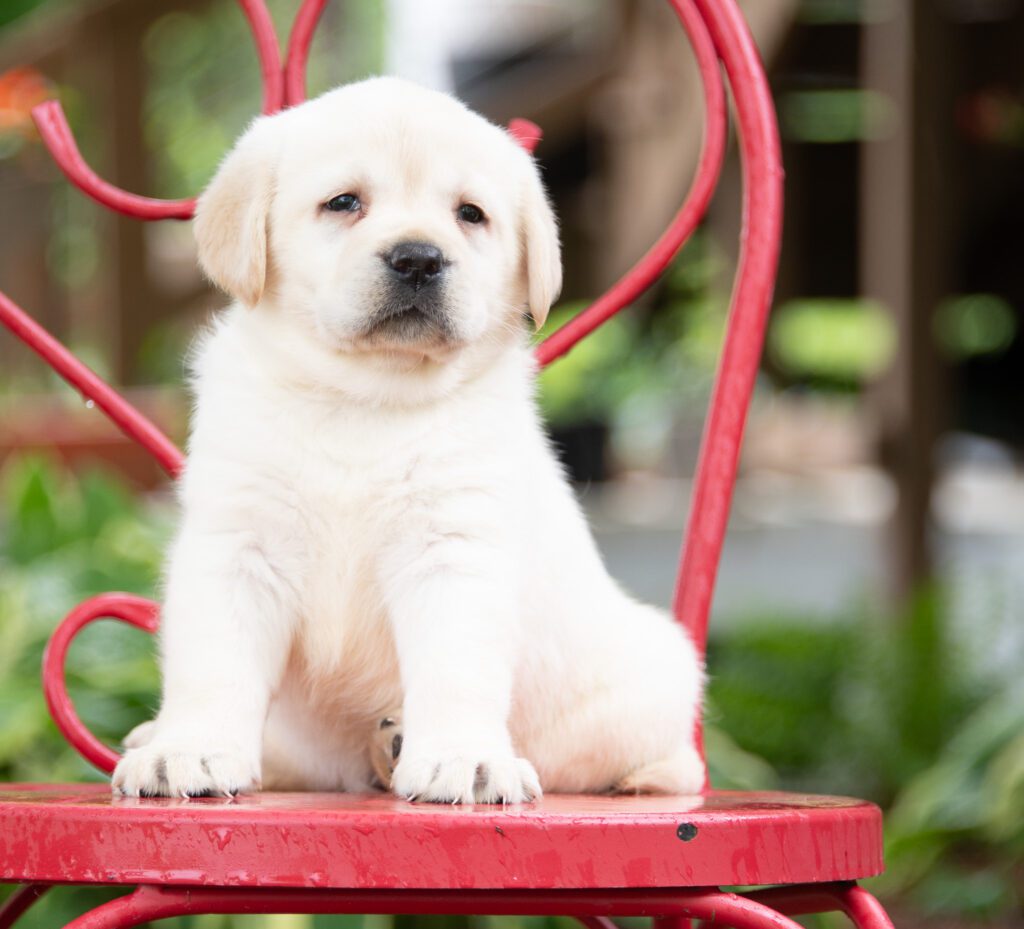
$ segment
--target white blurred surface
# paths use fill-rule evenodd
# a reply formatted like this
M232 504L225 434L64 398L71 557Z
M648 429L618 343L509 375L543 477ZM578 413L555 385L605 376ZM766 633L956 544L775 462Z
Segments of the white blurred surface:
M451 65L453 58L470 54L476 56L501 55L541 40L554 33L584 28L596 4L579 0L552 0L548 2L520 0L429 0L388 0L387 72L442 90L452 90L454 83Z
M895 496L886 476L879 469L857 466L803 474L763 471L747 472L738 482L714 602L712 628L726 628L737 623L786 619L819 622L856 618L876 609L884 599L888 540L885 528ZM933 509L938 574L946 592L955 636L966 657L992 672L1018 673L1024 649L1024 475L1012 460L995 461L990 457L964 456L944 468L937 483ZM613 574L637 597L664 606L671 600L691 482L644 476L578 489L600 547Z

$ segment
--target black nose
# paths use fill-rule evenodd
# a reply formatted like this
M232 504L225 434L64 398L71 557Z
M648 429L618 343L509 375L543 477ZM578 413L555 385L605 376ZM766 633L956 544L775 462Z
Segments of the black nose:
M423 242L401 242L383 257L385 261L396 277L418 290L422 286L435 282L442 272L444 265L444 255L436 246Z

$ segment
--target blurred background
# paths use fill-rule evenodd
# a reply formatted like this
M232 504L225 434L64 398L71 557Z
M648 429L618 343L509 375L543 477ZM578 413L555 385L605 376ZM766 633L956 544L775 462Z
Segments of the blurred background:
M785 238L779 280L713 613L708 746L717 787L775 787L866 796L886 807L888 874L872 883L902 926L1024 925L1024 473L1024 0L746 0L743 4L772 78L787 167ZM4 0L0 7L0 286L181 441L188 419L184 356L202 321L224 303L199 277L188 224L126 221L94 205L60 177L30 124L29 107L54 94L62 100L87 161L125 189L173 198L195 194L259 105L258 68L242 15L231 0ZM309 92L385 71L454 91L497 122L523 115L545 127L539 158L563 223L567 284L550 330L611 285L658 235L686 193L701 137L700 93L687 41L663 0L346 0L328 5L312 54ZM86 596L115 588L153 595L163 547L175 520L172 498L153 464L4 332L0 347L0 780L94 779L98 776L63 745L47 716L37 675L43 643L65 611ZM740 190L734 151L707 219L662 283L542 376L542 405L614 574L639 597L667 605L736 254ZM112 742L153 711L158 686L149 640L104 623L82 636L71 657L73 691L85 720ZM58 890L25 918L26 927L64 923L104 895ZM322 917L252 917L229 922L278 929L327 929ZM437 929L558 924L559 920L437 920ZM408 918L331 918L349 929L415 929ZM299 2L268 0L283 37ZM207 916L191 922L212 929L229 920Z

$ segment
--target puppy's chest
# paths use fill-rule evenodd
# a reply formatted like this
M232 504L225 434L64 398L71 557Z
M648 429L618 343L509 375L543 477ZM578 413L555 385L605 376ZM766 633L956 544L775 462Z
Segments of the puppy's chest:
M390 693L397 680L397 671L380 570L389 553L405 541L410 533L422 533L444 506L440 479L429 455L403 454L393 446L389 454L367 455L365 445L354 455L327 454L302 467L301 488L305 514L307 566L302 589L300 648L309 681L319 681L326 699L350 704L356 695Z
M437 498L445 482L432 455L409 447L380 445L354 438L350 447L338 448L336 443L304 459L296 472L284 476L296 487L306 512L307 522L319 536L334 537L359 532L360 547L365 549L386 539L403 517L414 511L421 511Z
M402 415L361 411L348 416L325 414L319 417L305 417L293 423L295 452L283 459L284 477L294 482L314 513L345 522L356 521L370 530L411 509L422 509L468 482L477 481L490 444L474 422L438 411Z
M417 539L429 544L445 534L480 536L482 519L494 523L510 482L499 475L505 444L494 440L471 412L460 410L405 415L369 413L293 417L287 421L288 440L274 443L276 481L288 486L282 497L296 503L295 537L303 545L308 585L318 590L331 588L330 600L357 600L361 610L374 595L373 584L381 564L396 547L415 551Z
M335 587L334 597L359 597L363 604L379 563L388 549L414 532L423 531L444 514L454 493L459 494L460 475L451 473L452 454L445 446L443 433L432 442L420 430L401 436L381 435L382 430L335 427L312 435L313 442L281 477L290 482L302 510L301 533L305 535L311 582Z

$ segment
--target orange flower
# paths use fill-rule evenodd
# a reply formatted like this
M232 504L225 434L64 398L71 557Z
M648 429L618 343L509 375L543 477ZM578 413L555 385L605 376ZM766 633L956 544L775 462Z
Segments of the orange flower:
M32 107L48 98L52 93L50 83L39 71L30 67L16 67L0 74L0 131L12 131L28 134L32 132L32 124L30 113Z

